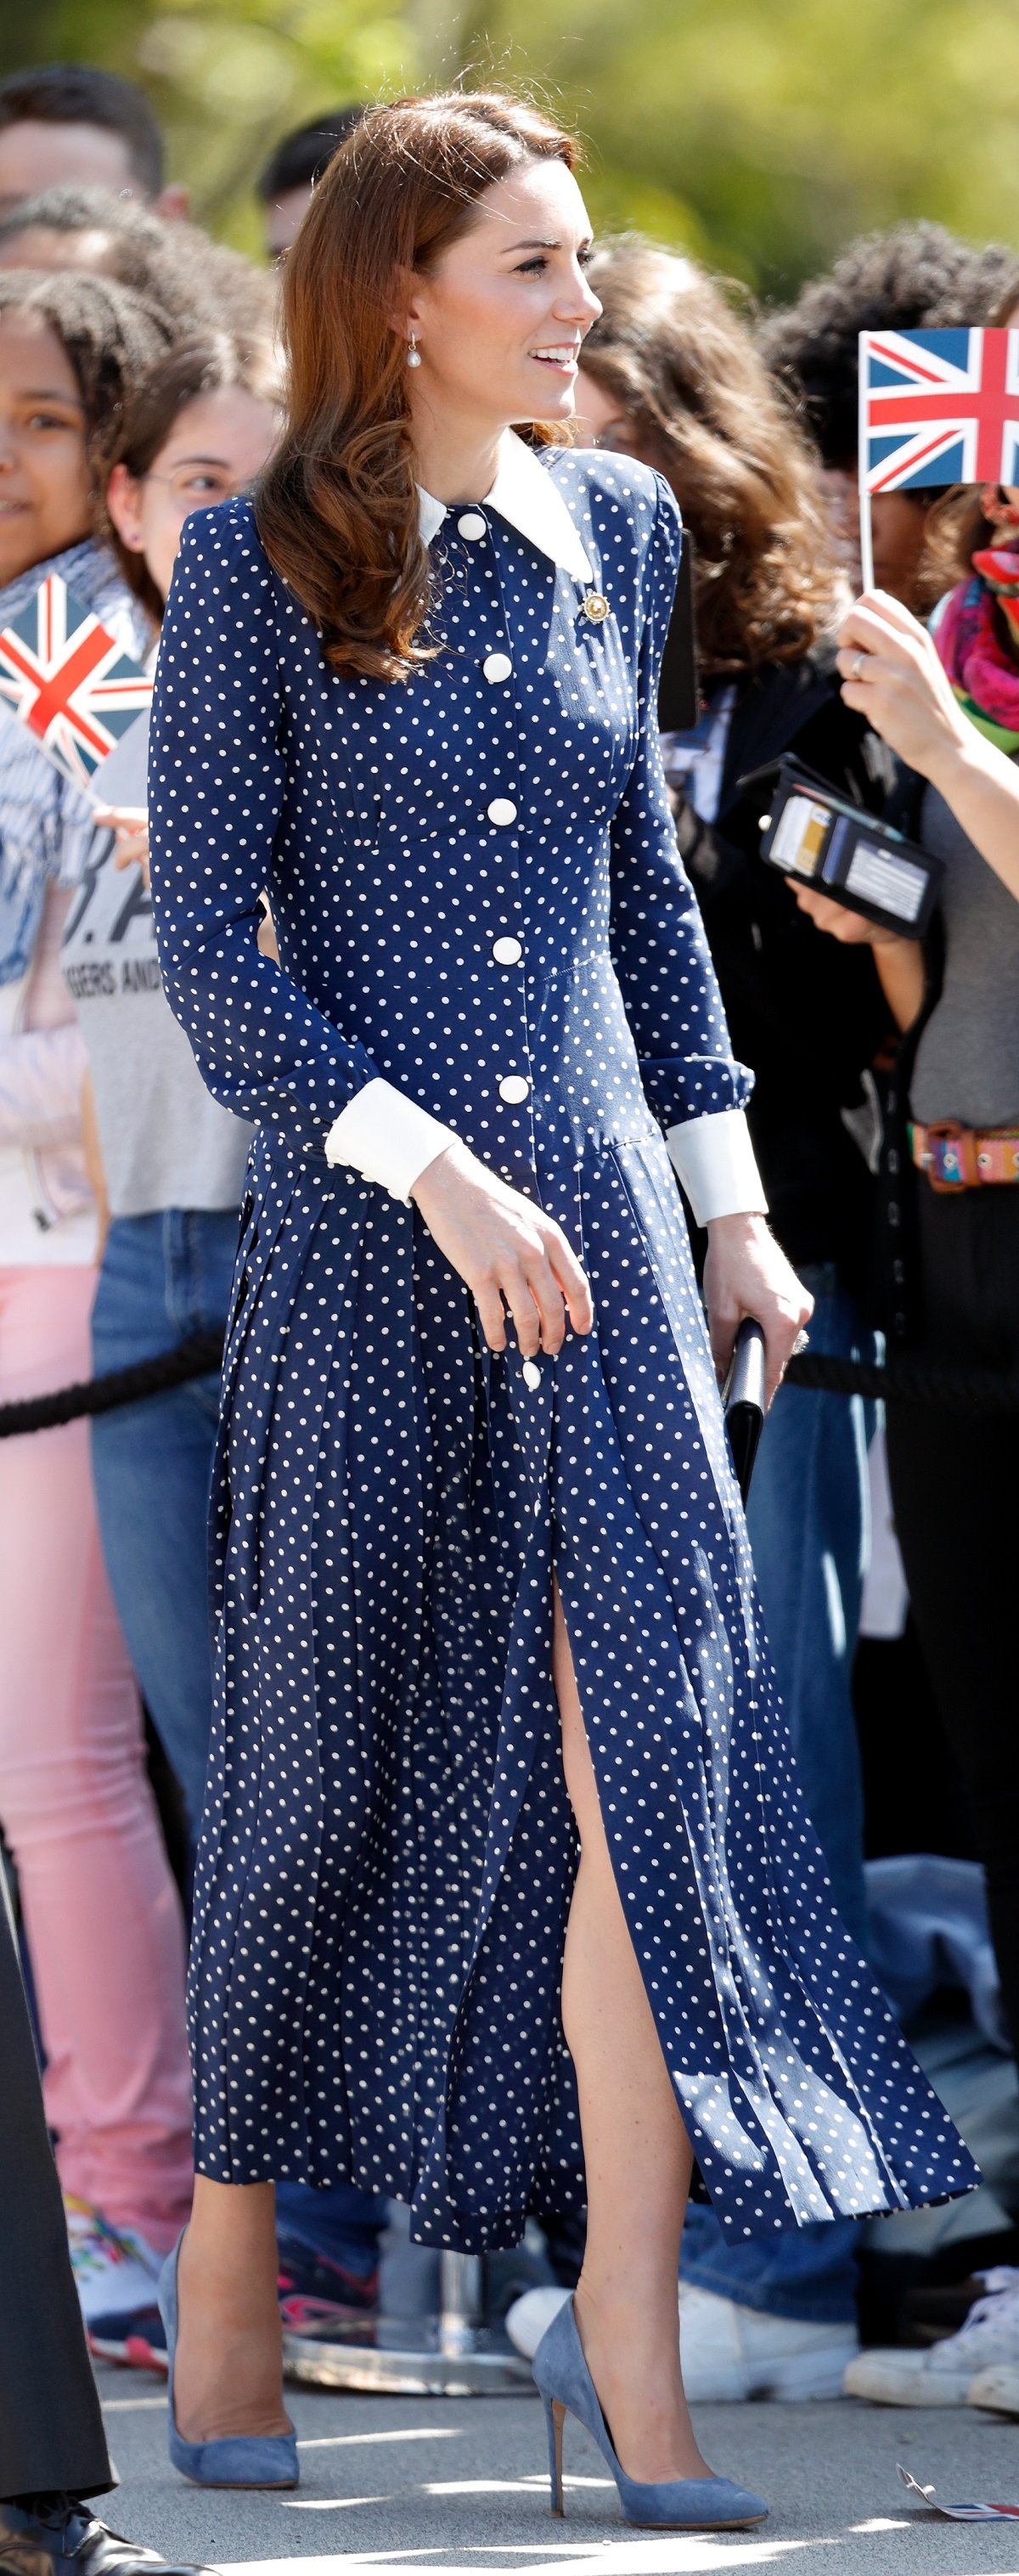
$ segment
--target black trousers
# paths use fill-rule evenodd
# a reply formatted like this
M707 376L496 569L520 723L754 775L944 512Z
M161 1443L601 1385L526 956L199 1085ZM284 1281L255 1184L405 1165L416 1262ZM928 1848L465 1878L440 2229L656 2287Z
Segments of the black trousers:
M916 1625L939 1712L962 1774L973 1837L986 1877L992 1935L1013 2044L1019 2049L1019 1413L969 1411L924 1403L892 1403L888 1409L888 1463L895 1518ZM938 1195L917 1175L921 1306L920 1356L1019 1375L1019 1186L1007 1185Z
M70 2262L62 2200L45 2122L38 2073L17 1952L0 1874L0 2498L56 2489L85 2497L105 2490L114 2483Z

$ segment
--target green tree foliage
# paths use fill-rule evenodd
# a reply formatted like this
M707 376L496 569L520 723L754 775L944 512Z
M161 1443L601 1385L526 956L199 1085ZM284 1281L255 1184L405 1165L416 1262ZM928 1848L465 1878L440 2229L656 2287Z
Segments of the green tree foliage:
M425 78L469 64L475 80L487 70L537 79L589 137L592 155L589 192L601 223L644 222L764 290L787 289L822 267L853 233L923 213L975 239L999 236L1019 244L1019 11L1010 0L824 0L489 0L466 0L457 26L445 0L418 0L418 39Z
M453 79L522 81L580 126L588 145L587 191L599 226L633 223L694 250L763 291L785 291L822 266L851 233L922 212L976 238L996 235L1019 243L1019 10L1008 0L818 0L459 0L269 0L38 0L30 18L5 8L0 64L75 55L116 66L143 79L168 127L175 174L190 181L197 212L236 240L255 240L249 181L266 149L284 127L338 100Z

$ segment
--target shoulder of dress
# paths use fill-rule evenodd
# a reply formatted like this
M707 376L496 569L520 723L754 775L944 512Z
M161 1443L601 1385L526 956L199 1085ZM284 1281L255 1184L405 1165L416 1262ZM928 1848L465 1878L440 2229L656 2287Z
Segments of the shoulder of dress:
M674 494L663 476L638 460L605 450L561 447L544 449L541 461L552 474L582 534L586 527L598 543L629 538L639 557L647 551L659 530L678 548L682 520Z
M282 585L265 552L256 524L253 501L246 495L238 495L209 509L192 513L185 524L179 559L182 577L199 566L223 579L235 579L247 572L259 588L282 591Z

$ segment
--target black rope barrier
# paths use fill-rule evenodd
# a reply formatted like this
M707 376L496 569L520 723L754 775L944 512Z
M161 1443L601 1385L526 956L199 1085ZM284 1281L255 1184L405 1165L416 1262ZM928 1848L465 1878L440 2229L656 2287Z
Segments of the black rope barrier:
M983 1369L949 1367L897 1355L882 1365L809 1351L789 1361L786 1376L789 1384L845 1396L857 1395L873 1400L939 1403L984 1411L1019 1412L1019 1378ZM222 1356L222 1337L213 1333L192 1335L166 1354L76 1385L0 1407L0 1439L64 1425L83 1416L94 1416L153 1396L218 1370Z
M986 1369L954 1367L898 1355L881 1364L808 1351L790 1360L786 1373L788 1383L845 1396L857 1395L882 1401L934 1402L976 1410L1013 1412L1019 1409L1019 1378Z
M60 1426L84 1416L95 1416L173 1388L219 1369L223 1346L221 1334L193 1334L165 1354L47 1394L0 1406L0 1439Z

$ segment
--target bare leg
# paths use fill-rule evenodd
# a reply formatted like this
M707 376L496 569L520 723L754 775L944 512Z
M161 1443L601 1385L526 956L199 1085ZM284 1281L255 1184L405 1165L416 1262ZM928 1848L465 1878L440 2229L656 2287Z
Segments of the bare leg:
M553 1659L567 1783L583 1851L569 1918L563 1977L563 2021L577 2073L588 2185L588 2236L575 2310L586 2357L622 2464L631 2476L649 2479L706 2475L687 2412L680 2371L677 2294L679 2252L692 2158L620 1903L608 1852L561 1604L555 1587ZM176 2427L188 2440L287 2430L282 2391L273 2186L225 2186L197 2177L193 2211L180 2254L180 2327L175 2377Z
M175 2369L175 2413L178 2432L187 2440L206 2440L233 2435L270 2435L290 2429L283 2402L281 2323L278 2305L274 2197L272 2183L228 2187L197 2176L192 2214L179 2257L179 2335Z
M565 1777L581 1840L581 1858L567 1929L562 1997L565 2032L577 2075L588 2191L588 2241L574 2305L583 2349L622 2466L635 2478L651 2480L708 2475L690 2424L680 2369L677 2290L680 2243L693 2159L623 1913L610 1860L559 1592L554 1588L553 1671L561 1719Z

